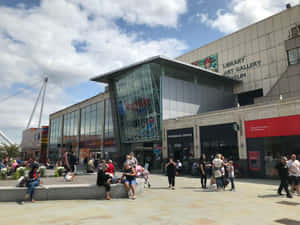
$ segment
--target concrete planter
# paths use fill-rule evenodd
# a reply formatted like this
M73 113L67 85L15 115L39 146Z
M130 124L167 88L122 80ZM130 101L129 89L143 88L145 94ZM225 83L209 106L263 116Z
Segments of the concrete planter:
M34 195L34 199L38 201L49 200L72 200L105 199L105 189L103 186L99 186L92 184L65 184L63 185L45 185L37 187ZM13 187L0 187L0 202L6 202L23 201L26 193L27 188ZM127 198L127 194L123 184L111 184L111 198ZM138 195L144 192L144 179L137 179L136 190L136 194Z

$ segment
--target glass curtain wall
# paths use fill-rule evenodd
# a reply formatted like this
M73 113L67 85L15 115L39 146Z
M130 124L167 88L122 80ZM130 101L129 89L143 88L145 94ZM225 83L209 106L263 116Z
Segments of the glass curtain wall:
M106 99L105 102L105 127L104 134L105 138L109 138L114 137L114 132L112 116L111 106L111 102L110 99Z
M103 106L103 102L99 102L85 107L81 109L81 120L80 135L83 136L100 136L102 132L102 126L103 116L101 113Z
M75 138L75 141L78 134L78 128L79 112L77 111L73 111L75 112L71 112L64 115L64 125L63 129L64 143L66 143L74 141Z
M61 132L61 117L57 117L57 118L51 120L50 123L50 141L49 145L48 158L49 158L51 162L56 162L58 159L58 151L59 153L58 145L60 144Z
M149 64L143 65L128 71L121 76L118 80L114 82L114 87L116 95L116 100L120 133L121 143L127 143L141 142L161 140L161 131L160 122L161 118L160 101L160 68L159 64L151 63Z

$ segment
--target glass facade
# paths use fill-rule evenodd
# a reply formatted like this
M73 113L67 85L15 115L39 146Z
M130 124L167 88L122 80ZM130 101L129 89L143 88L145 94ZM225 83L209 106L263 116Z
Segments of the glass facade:
M60 143L61 135L61 127L62 117L58 117L50 121L50 140L49 144L48 157L52 162L56 162L58 158L58 151L59 153L58 144Z
M122 143L126 143L143 142L159 140L161 139L161 129L160 124L161 120L160 99L160 64L150 63L130 70L121 75L114 83L114 88L116 99L120 136Z
M103 106L103 102L99 102L85 107L81 109L81 120L80 135L83 136L88 136L101 135L102 131L102 125L103 117L102 112Z
M71 112L64 115L64 122L63 131L64 137L73 137L78 135L78 122L79 116L78 111L73 111L75 112Z
M295 64L300 64L300 48L296 48L294 49L288 50L288 61L290 65Z
M111 106L111 102L110 99L106 99L105 102L105 125L104 136L107 137L114 137L114 130L112 116Z

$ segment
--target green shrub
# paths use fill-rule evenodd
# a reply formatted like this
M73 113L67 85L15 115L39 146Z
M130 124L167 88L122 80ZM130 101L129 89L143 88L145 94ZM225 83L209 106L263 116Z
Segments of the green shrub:
M8 169L4 168L0 170L1 179L6 179L7 177L7 170Z
M16 170L19 172L19 177L26 175L25 174L25 167L20 167Z
M64 167L57 167L54 175L56 177L62 176L64 171Z
M41 177L45 177L46 175L46 167L45 166L41 166L39 169L40 171L40 175Z
M14 179L16 179L16 181L19 177L19 171L17 169L16 171L13 175Z

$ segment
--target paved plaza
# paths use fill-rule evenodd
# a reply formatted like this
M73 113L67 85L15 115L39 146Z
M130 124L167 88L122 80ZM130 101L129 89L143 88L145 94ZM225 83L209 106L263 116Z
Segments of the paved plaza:
M119 199L115 199L111 201L100 200L76 201L41 201L33 204L26 201L23 206L16 203L0 203L0 225L12 224L33 225L37 224L50 225L78 225L111 224L146 225L144 224L179 225L199 224L204 225L216 225L285 224L298 224L292 221L289 223L284 218L300 222L300 196L294 195L294 199L288 199L284 197L276 196L277 185L277 181L271 180L257 180L243 179L236 181L237 190L234 192L227 191L223 192L218 192L204 191L198 187L200 183L198 178L180 177L176 178L176 190L170 190L167 188L167 177L162 175L152 175L151 178L152 185L151 189L145 189L144 194L138 196L136 200ZM77 177L77 183L88 182L94 182L95 175ZM49 183L52 178L49 178L44 180ZM280 219L282 223L274 222Z

